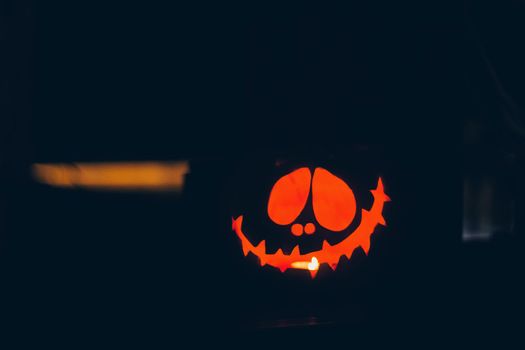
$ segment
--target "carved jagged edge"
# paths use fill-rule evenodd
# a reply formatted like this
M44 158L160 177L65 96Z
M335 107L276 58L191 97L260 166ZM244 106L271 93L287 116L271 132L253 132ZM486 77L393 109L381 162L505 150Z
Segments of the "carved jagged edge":
M252 245L250 241L243 234L241 228L243 219L242 215L235 219L232 218L232 228L240 238L243 252L246 257L250 251L258 257L261 267L267 264L279 269L282 273L291 267L291 262L273 264L268 262L272 260L285 260L308 259L320 252L327 252L332 250L332 247L338 247L350 242L355 239L364 238L363 242L356 244L345 252L339 253L333 252L333 257L328 259L322 258L326 261L320 261L318 265L327 264L333 271L337 268L340 257L344 255L349 260L356 248L360 246L367 256L370 249L370 242L371 236L374 232L377 225L386 226L386 221L382 214L384 203L390 201L390 198L385 194L381 178L379 178L377 188L370 191L374 198L374 202L370 210L362 209L362 218L361 223L358 228L342 241L334 245L329 244L325 239L323 242L321 251L316 251L302 255L299 250L299 246L295 246L290 254L285 254L280 248L273 254L266 253L265 239L256 246ZM372 211L379 211L375 223L373 219ZM317 271L310 271L313 278ZM357 232L363 227L364 232ZM365 226L370 226L367 230Z

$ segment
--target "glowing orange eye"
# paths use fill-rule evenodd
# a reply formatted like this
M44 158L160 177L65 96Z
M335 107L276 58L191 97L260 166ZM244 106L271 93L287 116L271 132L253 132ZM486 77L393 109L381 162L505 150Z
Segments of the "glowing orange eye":
M314 172L312 184L312 197L314 214L319 224L323 227L332 231L341 231L348 227L354 218L356 210L356 202L353 192L347 184L342 180L328 171L322 168L316 168Z
M310 191L311 177L311 173L309 169L305 167L296 170L280 178L274 185L271 191L268 203L268 214L271 220L277 224L283 225L287 225L293 222L299 215L305 207Z

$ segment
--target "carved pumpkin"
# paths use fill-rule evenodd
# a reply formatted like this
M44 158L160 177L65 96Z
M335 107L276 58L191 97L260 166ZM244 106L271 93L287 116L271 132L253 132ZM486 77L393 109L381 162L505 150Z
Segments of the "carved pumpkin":
M348 229L356 216L357 206L356 199L353 191L346 182L322 167L317 167L312 171L307 167L302 167L283 176L276 181L270 193L267 206L267 213L270 220L281 227L289 227L290 234L299 238L303 235L314 235L319 228L343 235L347 235L339 243L331 244L325 239L322 244L322 248L308 253L301 253L299 245L295 245L292 251L287 254L280 248L274 254L267 253L265 240L254 246L243 231L244 214L232 219L232 228L241 242L245 257L250 252L258 258L261 266L268 265L276 268L283 272L289 269L297 269L308 270L313 278L317 274L320 265L325 264L335 270L342 256L350 258L355 249L361 247L367 255L370 248L370 238L377 225L387 226L383 214L384 203L391 199L385 194L382 179L378 177L376 189L369 190L374 198L370 209L361 209L361 219L359 224L352 232ZM311 203L315 220L311 222L298 222L298 218L305 209L308 203Z

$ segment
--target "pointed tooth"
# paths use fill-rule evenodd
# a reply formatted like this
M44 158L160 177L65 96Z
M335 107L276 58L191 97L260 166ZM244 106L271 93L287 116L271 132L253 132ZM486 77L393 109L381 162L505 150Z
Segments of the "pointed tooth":
M370 240L366 240L362 245L361 243L361 246L364 251L367 256L370 249Z
M376 189L372 190L371 191L375 199L381 199L385 202L391 201L390 197L384 192L384 188L381 177L380 179L379 177L377 188L376 186Z
M310 273L312 279L313 279L315 278L318 271L319 270L308 270Z
M383 183L380 178L379 181L375 190L370 190L370 191L376 200L377 199L383 200L383 202L388 202L390 201L390 197L388 197L384 190Z
M232 230L235 231L236 229L236 222L234 218L232 217L231 221L232 220L231 226L232 224Z
M330 248L331 246L326 239L325 241L324 239L322 246L322 250L324 250Z
M256 246L256 250L258 250L261 255L266 254L266 251L265 240L263 240L259 243L260 244Z
M296 256L300 255L299 247L297 244L293 249L291 253L290 252L290 256Z
M384 195L384 188L383 183L381 178L379 178L376 190L375 191Z
M383 216L381 215L378 219L378 223L384 226L386 226L386 222Z
M277 268L283 273L289 268L285 265L282 265Z
M274 255L279 257L284 255L284 253L282 249L280 248L279 248Z
M334 271L337 269L338 264L337 262L335 263L330 263L328 264L330 268Z
M249 252L249 249L247 244L242 243L242 249L245 257L246 256L247 256Z

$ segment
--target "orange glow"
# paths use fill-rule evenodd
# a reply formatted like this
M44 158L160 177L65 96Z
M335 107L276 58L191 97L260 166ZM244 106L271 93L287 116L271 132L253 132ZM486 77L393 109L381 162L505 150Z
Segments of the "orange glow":
M308 266L310 262L308 261L295 261L291 263L291 268L298 269L308 270Z
M282 225L287 225L293 222L299 216L306 204L310 192L311 174L310 170L305 167L296 170L280 178L274 185L271 191L268 203L268 214L271 220L277 224Z
M303 226L301 224L297 224L292 225L291 230L292 234L296 236L299 236L303 234Z
M348 227L355 215L356 209L356 203L354 195L351 189L344 181L322 168L316 168L314 172L312 186L312 199L314 214L318 223L323 227L332 231L341 231Z
M291 268L298 269L309 270L310 274L311 274L312 278L316 275L319 268L319 264L317 259L316 257L312 257L311 261L300 261L292 262L291 264Z
M267 264L276 268L283 272L290 268L295 268L304 269L306 261L306 267L311 273L313 279L320 264L326 264L335 271L341 257L345 256L349 259L356 248L361 247L367 255L370 248L370 238L378 224L386 226L382 213L385 202L390 201L390 198L385 194L383 184L379 177L376 189L370 191L374 199L372 206L369 210L362 209L361 222L357 228L339 243L332 245L325 240L320 250L304 254L300 253L299 246L295 246L290 254L285 254L280 248L273 254L266 253L266 243L264 239L256 246L253 245L242 231L243 215L232 220L232 228L240 240L245 257L250 252L258 257L262 267ZM313 274L311 269L317 266Z
M307 267L312 277L313 279L317 273L318 269L319 269L319 265L318 261L316 257L313 257L310 263L308 263Z
M314 224L310 223L307 223L304 228L305 233L307 234L311 234L315 233L316 228Z
M123 190L170 191L181 191L183 187L185 174L189 172L189 162L120 162L118 163L83 163L61 164L34 164L32 169L34 178L38 181L56 187L71 188L75 187L102 190Z

